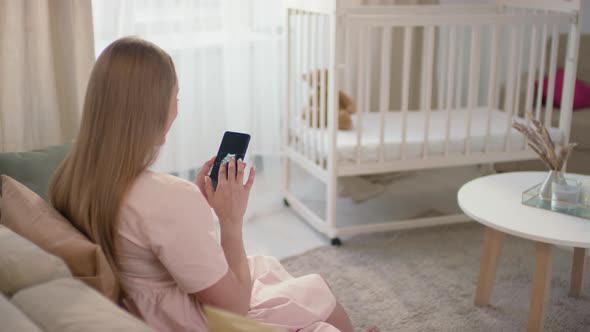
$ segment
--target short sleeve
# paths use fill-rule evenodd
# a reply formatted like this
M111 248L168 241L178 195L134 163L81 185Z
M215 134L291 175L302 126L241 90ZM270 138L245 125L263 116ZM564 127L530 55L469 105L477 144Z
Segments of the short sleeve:
M146 233L151 249L177 283L181 290L187 293L194 293L205 289L213 285L225 275L228 269L228 265L222 248L218 240L218 236L211 210L204 197L195 185L187 182L177 182L166 186L175 186L164 191L169 195L165 199L166 203L158 211L157 220L152 220Z

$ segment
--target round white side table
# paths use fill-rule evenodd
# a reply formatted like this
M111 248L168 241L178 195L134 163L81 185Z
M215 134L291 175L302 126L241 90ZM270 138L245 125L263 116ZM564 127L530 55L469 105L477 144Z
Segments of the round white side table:
M522 192L543 181L548 174L544 172L517 172L491 175L472 180L461 187L458 193L458 203L465 214L486 226L483 244L478 282L474 301L477 306L488 305L492 289L503 236L507 234L531 240L536 243L535 263L528 321L528 331L543 331L552 265L551 252L553 244L574 247L570 285L570 296L579 297L582 289L586 248L590 248L590 220L527 206L521 203ZM567 174L566 177L589 181L590 176Z

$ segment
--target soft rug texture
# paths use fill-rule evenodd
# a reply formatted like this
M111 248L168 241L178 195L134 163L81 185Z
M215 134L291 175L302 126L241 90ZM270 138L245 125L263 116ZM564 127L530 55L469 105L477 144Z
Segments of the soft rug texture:
M460 225L358 236L344 242L342 247L322 247L303 254L283 260L283 264L295 276L311 273L319 273L328 281L340 302L348 311L356 327L376 325L384 332L391 331L525 331L527 323L530 291L534 261L534 242L508 236L504 239L490 306L482 308L473 306L473 299L476 287L484 228L474 223ZM578 300L568 296L572 252L554 247L550 300L545 323L546 331L590 331L590 293L589 276L585 277L584 296Z

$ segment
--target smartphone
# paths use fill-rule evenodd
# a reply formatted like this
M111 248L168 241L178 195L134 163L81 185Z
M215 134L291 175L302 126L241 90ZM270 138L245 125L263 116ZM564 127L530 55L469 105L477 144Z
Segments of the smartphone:
M250 134L226 131L224 135L220 146L212 169L210 175L214 189L216 189L218 179L219 169L222 164L228 162L234 156L236 163L238 159L244 160L250 139Z

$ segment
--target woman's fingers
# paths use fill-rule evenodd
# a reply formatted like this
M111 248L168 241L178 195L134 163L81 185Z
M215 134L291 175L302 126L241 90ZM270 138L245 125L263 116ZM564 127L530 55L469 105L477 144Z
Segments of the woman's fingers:
M207 196L208 199L212 198L214 195L214 191L211 178L209 176L205 176L204 180L205 184L205 189Z
M199 172L199 177L201 177L207 175L212 167L215 161L216 156L213 156L213 157L204 163Z
M213 156L209 159L209 160L204 163L203 168L210 169L213 165L215 161L216 157L215 155Z
M256 170L254 166L253 165L250 169L250 170L247 182L245 186L245 187L248 191L251 189L254 182L254 181Z
M218 178L218 182L223 182L223 183L227 182L228 175L227 170L227 163L222 163L219 168Z
M228 164L228 181L231 183L235 183L236 181L236 163L235 158L232 157L229 161Z
M241 158L239 159L237 163L237 171L236 182L239 184L243 185L243 178L245 165Z

